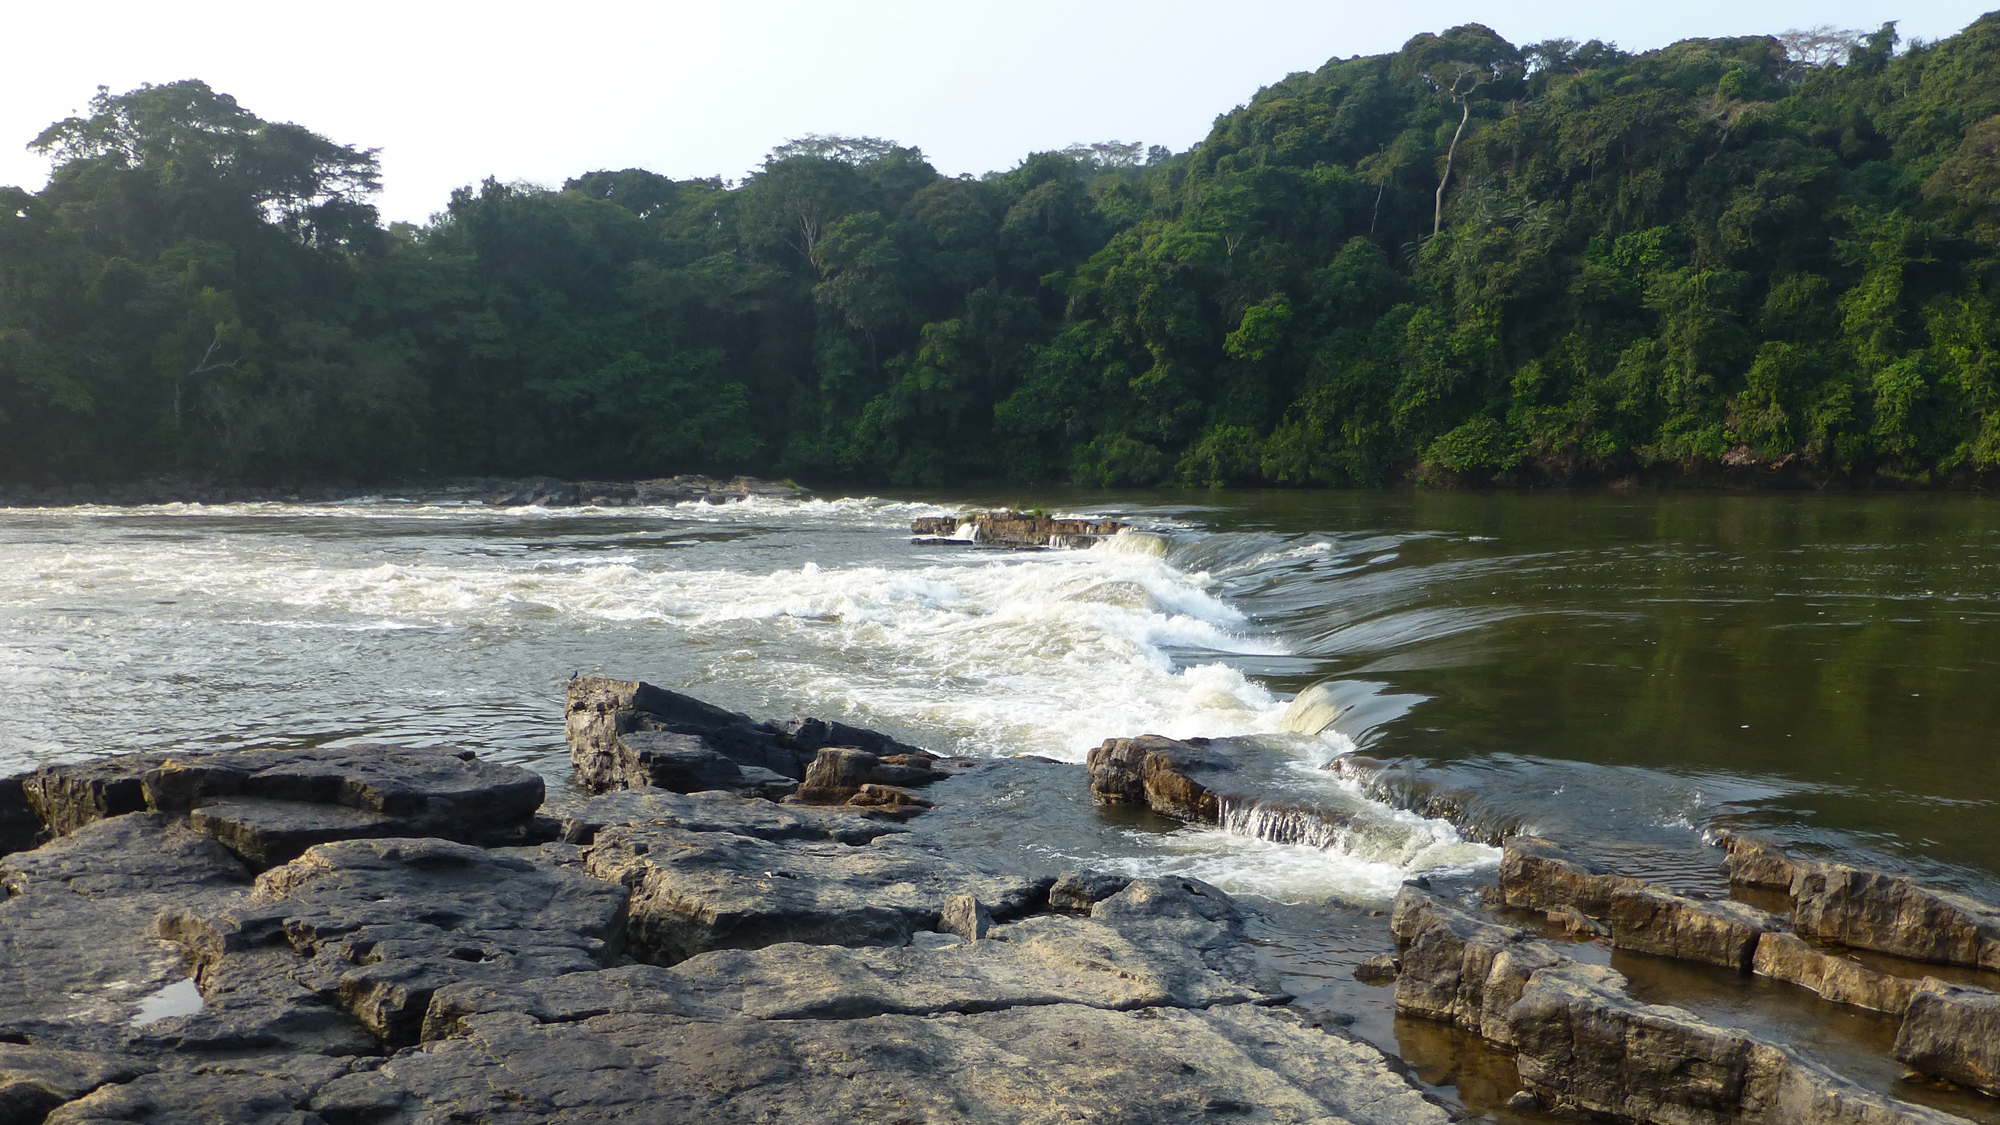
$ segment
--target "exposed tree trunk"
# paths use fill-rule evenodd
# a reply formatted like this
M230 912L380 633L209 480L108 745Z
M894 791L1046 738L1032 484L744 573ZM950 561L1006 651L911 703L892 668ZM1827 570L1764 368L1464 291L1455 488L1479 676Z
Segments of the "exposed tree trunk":
M1470 105L1470 89L1464 96L1453 100L1459 100L1463 108L1461 123L1455 131L1451 144L1448 148L1447 162L1435 197L1433 237L1437 235L1441 228L1442 203L1447 189L1455 156L1455 150L1469 121Z

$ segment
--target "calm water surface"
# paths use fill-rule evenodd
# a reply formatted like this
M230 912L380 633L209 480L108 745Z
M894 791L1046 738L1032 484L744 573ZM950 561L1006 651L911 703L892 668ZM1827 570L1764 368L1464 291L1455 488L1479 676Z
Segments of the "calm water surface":
M462 744L564 780L560 685L575 670L647 679L757 714L838 716L944 751L1008 760L949 783L945 808L918 822L1002 863L1190 872L1264 903L1263 935L1308 999L1360 1013L1359 1031L1394 1043L1384 995L1345 983L1345 969L1384 940L1370 914L1417 872L1460 886L1490 870L1498 854L1447 825L1370 801L1323 765L1356 752L1417 783L1458 789L1491 820L1590 838L1614 859L1667 879L1709 877L1701 840L1719 826L1747 826L2000 898L2000 505L1967 496L1066 492L944 495L613 510L465 509L379 500L340 504L0 511L0 772L110 751L377 741ZM1073 763L1103 738L1147 732L1223 738L1277 791L1350 810L1352 826L1322 849L1093 811ZM909 544L911 518L1001 503L1119 514L1168 538L1164 559L1124 542L1085 552L1014 553ZM1277 733L1291 694L1328 679L1346 708L1334 729L1314 739ZM1403 1047L1421 1063L1422 1031Z

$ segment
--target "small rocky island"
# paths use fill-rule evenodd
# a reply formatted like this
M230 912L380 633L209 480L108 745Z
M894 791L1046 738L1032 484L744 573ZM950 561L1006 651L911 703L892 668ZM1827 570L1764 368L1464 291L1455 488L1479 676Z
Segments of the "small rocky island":
M43 768L0 784L0 1123L825 1122L1261 1121L1412 1125L1452 1119L1395 1058L1297 1012L1247 938L1244 908L1202 881L1071 871L1045 878L973 867L910 829L932 804L923 787L985 763L939 756L868 730L812 718L763 723L645 683L579 678L568 685L566 731L578 794L549 795L538 775L460 752L374 746L118 756ZM1516 1058L1522 1108L1641 1122L1935 1125L1961 1119L1863 1088L1779 1045L1629 996L1618 973L1577 955L1601 943L1790 981L1832 1000L1902 1014L1895 1054L1921 1073L2000 1095L2000 997L1978 986L1860 965L1845 948L1981 972L2000 970L2000 912L1902 878L1798 858L1756 839L1728 840L1729 878L1789 910L1789 921L1734 898L1696 899L1606 871L1543 839L1513 837L1486 907L1406 887L1392 916L1395 948L1365 968L1394 982L1398 1012L1459 1027ZM1145 738L1107 741L1078 778L1103 803L1145 806L1182 820L1214 820L1235 801L1226 756L1201 743Z

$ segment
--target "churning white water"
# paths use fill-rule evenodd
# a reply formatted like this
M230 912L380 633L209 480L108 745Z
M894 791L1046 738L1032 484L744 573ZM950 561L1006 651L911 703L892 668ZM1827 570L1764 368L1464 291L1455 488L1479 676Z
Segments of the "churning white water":
M575 671L642 678L761 715L812 713L885 729L944 752L990 757L1034 755L1075 763L1104 738L1148 733L1209 738L1279 733L1286 703L1229 661L1241 657L1285 658L1286 640L1251 623L1187 549L1200 533L1156 519L1168 541L1126 537L1083 551L1009 552L954 545L911 546L908 521L952 508L866 500L756 501L637 509L493 509L369 501L317 506L266 504L0 512L0 691L0 770L106 751L369 740L458 743L562 777L561 682ZM1346 809L1342 827L1303 835L1254 810L1238 810L1220 830L1134 834L1131 855L1072 857L1126 868L1181 871L1272 898L1384 896L1411 870L1490 863L1491 850L1462 842L1448 826L1376 806L1309 768L1290 784ZM1310 767L1354 747L1337 725L1294 751Z

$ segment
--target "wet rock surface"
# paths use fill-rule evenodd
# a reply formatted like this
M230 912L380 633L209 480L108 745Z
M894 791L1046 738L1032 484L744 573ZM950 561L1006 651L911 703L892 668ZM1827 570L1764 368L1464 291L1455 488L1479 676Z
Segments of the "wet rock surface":
M1640 880L1613 874L1600 864L1584 860L1554 841L1528 836L1513 836L1505 839L1498 886L1500 901L1509 906L1546 912L1573 907L1589 918L1603 918L1611 915L1613 895L1620 889L1640 889Z

